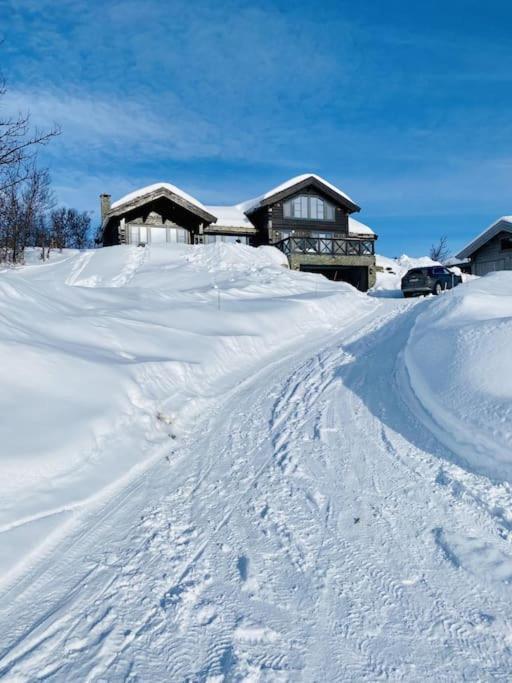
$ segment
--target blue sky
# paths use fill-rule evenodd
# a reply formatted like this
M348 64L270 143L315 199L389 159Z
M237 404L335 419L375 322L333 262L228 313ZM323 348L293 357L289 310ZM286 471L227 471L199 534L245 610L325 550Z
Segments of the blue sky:
M452 252L498 217L512 212L512 50L510 38L512 3L499 0L489 2L434 0L426 3L386 0L320 2L201 0L102 0L0 0L0 64L10 89L4 107L30 111L34 122L42 126L59 122L64 133L44 151L43 162L50 167L59 202L98 212L98 193L110 191L115 198L142 185L166 179L208 203L234 203L260 193L294 175L312 170L340 186L363 208L358 217L378 231L380 253L422 255L441 234L447 234Z

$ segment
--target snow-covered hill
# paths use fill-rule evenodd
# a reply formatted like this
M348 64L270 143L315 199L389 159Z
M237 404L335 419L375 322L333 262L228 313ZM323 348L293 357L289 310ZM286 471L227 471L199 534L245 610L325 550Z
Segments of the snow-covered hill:
M283 267L283 255L275 249L220 244L202 247L115 247L94 251L53 253L49 262L41 265L36 252L28 253L29 266L0 273L0 355L4 359L0 400L0 478L4 482L0 504L0 568L4 576L30 550L69 520L72 509L145 464L188 426L194 416L208 411L212 402L261 365L311 333L328 330L371 309L373 303L347 285L331 283L319 276L298 274Z

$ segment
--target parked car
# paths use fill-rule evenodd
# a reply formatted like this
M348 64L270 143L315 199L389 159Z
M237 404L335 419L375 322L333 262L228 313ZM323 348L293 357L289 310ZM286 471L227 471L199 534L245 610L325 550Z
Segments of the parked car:
M401 287L404 297L432 294L438 295L443 291L454 287L462 283L462 279L461 275L457 274L442 266L429 266L427 267L415 268L408 271L401 281Z

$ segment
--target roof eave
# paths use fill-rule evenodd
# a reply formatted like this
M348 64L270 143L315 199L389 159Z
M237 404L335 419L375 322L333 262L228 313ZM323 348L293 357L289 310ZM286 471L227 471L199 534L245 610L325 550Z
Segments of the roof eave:
M198 216L209 223L216 223L217 217L192 203L180 195L176 194L165 188L164 188L145 194L113 208L106 214L103 223L105 228L111 218L138 208L149 202L163 197L170 200L194 214Z
M472 257L476 251L477 251L501 231L504 231L512 233L512 225L508 220L500 219L474 240L462 250L456 254L456 258L461 259L467 259Z
M259 208L275 203L301 190L312 185L318 188L325 194L346 207L352 213L359 212L361 208L342 194L335 191L314 177L309 177L276 193L262 199L260 203L246 212L248 214Z

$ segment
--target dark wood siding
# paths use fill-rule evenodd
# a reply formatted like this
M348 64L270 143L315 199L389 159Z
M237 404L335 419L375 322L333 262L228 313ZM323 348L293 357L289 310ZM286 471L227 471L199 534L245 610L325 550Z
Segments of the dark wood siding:
M314 187L304 188L299 192L273 204L266 209L266 222L269 223L268 228L269 232L268 237L270 242L275 242L281 239L280 231L285 229L288 230L294 230L297 236L306 235L311 231L335 232L344 235L348 234L348 213L346 207L340 205L335 202L329 197ZM290 200L300 195L318 196L335 207L335 221L300 219L292 218L284 216L284 202Z
M249 217L251 221L257 230L257 235L251 240L251 244L254 246L264 245L269 243L268 223L269 211L267 207L263 207L251 213Z

